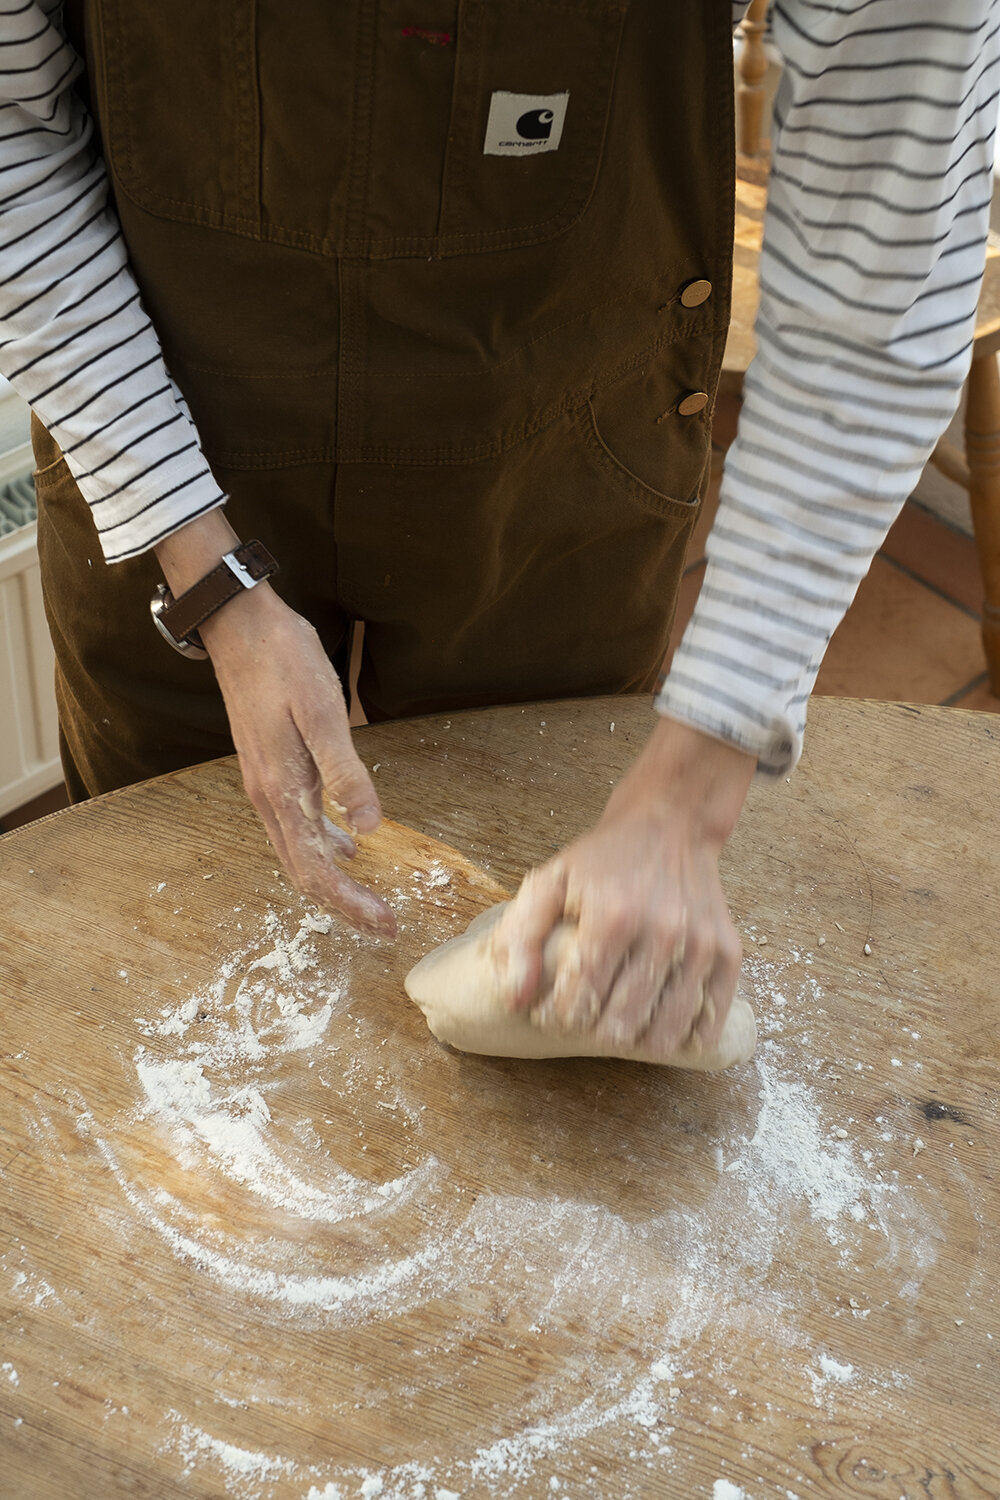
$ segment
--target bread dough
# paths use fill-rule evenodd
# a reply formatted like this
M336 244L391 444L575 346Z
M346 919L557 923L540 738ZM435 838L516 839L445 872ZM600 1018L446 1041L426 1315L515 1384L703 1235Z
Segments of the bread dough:
M711 1047L689 1042L667 1055L639 1044L631 1049L588 1033L546 1029L531 1019L531 1012L510 1012L505 1003L502 986L488 946L489 934L510 903L502 902L477 915L465 932L435 948L411 969L405 980L406 991L423 1012L431 1031L438 1040L462 1051L494 1056L540 1058L575 1056L616 1057L713 1072L750 1059L756 1047L756 1025L751 1005L737 994L718 1041ZM562 922L551 934L544 949L540 996L550 990L559 961L573 937L575 926Z

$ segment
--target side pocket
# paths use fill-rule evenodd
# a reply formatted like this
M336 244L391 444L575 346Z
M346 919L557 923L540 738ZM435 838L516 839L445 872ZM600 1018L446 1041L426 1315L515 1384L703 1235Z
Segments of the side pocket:
M686 519L697 511L707 470L711 442L710 403L700 412L685 416L676 409L684 393L684 353L672 345L666 360L661 355L620 381L592 394L581 424L583 440L589 457L619 489L626 489L636 501L661 514ZM697 345L689 351L695 363Z
M30 420L30 433L35 466L32 476L34 487L37 492L51 488L69 474L69 469L57 443L33 411Z
M32 475L32 480L36 490L50 485L58 481L62 471L68 470L65 459L60 456L42 469L36 469Z

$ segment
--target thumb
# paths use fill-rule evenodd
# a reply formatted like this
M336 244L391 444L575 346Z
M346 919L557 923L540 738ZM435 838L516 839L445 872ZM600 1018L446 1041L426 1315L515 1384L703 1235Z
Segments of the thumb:
M526 1008L536 996L542 977L544 943L563 915L566 896L566 874L558 858L542 867L531 870L525 877L519 891L489 938L490 951L510 1006L515 1010Z
M381 806L370 775L356 752L342 693L315 706L306 723L297 725L318 770L325 792L352 832L364 834L373 832L382 820Z

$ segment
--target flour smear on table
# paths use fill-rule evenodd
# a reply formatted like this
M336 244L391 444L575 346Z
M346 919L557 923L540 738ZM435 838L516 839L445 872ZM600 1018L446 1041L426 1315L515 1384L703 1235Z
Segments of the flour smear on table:
M696 1207L626 1220L598 1201L457 1187L454 1169L435 1155L433 1132L404 1066L386 1063L366 1021L352 1013L351 957L357 943L323 915L269 911L261 929L221 963L212 983L177 1006L135 1018L146 1040L133 1055L136 1109L112 1131L84 1109L78 1128L102 1156L121 1189L123 1240L137 1221L160 1237L171 1254L214 1280L219 1296L246 1305L245 1323L259 1316L314 1328L372 1328L474 1285L486 1288L479 1331L465 1319L433 1352L437 1369L465 1379L470 1338L513 1321L524 1350L544 1352L528 1410L492 1410L489 1431L456 1433L451 1451L428 1452L396 1467L318 1466L297 1457L291 1438L282 1452L256 1451L228 1441L224 1407L274 1407L274 1391L220 1381L213 1432L176 1407L162 1412L162 1449L237 1500L339 1500L368 1495L393 1500L447 1500L455 1495L560 1493L559 1463L574 1461L565 1493L607 1495L605 1477L588 1479L577 1458L588 1435L613 1433L615 1449L630 1460L616 1478L615 1500L643 1495L643 1477L668 1465L695 1372L730 1394L723 1354L723 1335L777 1346L799 1376L803 1404L820 1408L850 1386L896 1410L904 1380L891 1366L863 1368L831 1342L820 1346L800 1328L793 1271L782 1258L806 1219L844 1293L835 1316L867 1318L866 1277L873 1264L890 1268L901 1296L913 1299L937 1257L942 1235L919 1187L919 1162L905 1182L877 1148L856 1143L851 1118L828 1119L812 1079L833 1064L809 1052L809 1017L822 1014L823 991L810 972L812 956L751 954L744 969L762 1033L757 1057L738 1072L757 1099L737 1132L699 1135L689 1149L704 1156L705 1197ZM372 1110L386 1112L398 1126L401 1168L383 1179L347 1169L310 1118L292 1118L287 1092L289 1076L336 1097L361 1131ZM180 1184L191 1171L246 1199L246 1222L269 1224L267 1234L246 1235L187 1199ZM157 1131L178 1170L153 1185L136 1179L122 1144L137 1125ZM424 902L447 907L448 871L433 865L391 896L401 919L425 918ZM315 1245L328 1225L364 1228L346 1264L324 1262ZM552 1331L570 1323L589 1330L571 1368L552 1356ZM753 1479L724 1473L715 1484L714 1500L755 1500ZM633 1353L618 1353L613 1330L628 1327ZM385 1409L413 1395L384 1389ZM324 1415L349 1424L351 1407Z

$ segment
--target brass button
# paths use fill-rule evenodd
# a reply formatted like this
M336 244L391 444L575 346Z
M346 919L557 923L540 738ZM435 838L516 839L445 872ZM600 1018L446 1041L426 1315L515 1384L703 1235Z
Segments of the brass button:
M685 308L694 308L700 306L710 297L713 289L710 281L703 279L697 279L687 284L681 293L680 301Z
M679 403L677 408L678 414L686 417L701 412L709 402L707 393L700 391L688 393Z

